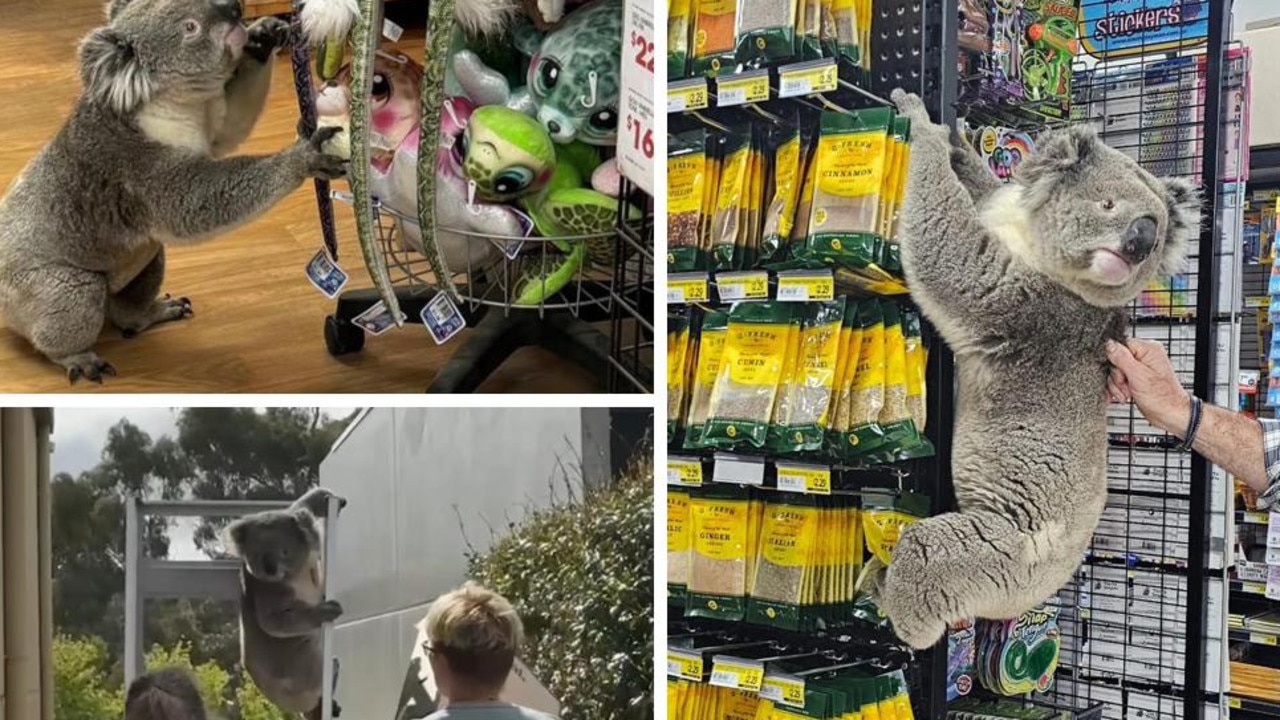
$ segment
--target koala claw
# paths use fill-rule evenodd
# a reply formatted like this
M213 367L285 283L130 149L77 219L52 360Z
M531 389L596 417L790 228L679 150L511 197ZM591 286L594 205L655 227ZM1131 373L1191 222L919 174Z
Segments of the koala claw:
M306 147L308 155L306 172L310 176L331 180L345 177L348 171L349 165L348 161L338 156L327 153L321 148L337 134L342 131L342 127L332 126L325 126L317 129L306 142Z
M266 62L274 51L289 44L291 27L288 22L275 17L264 17L253 23L247 30L247 39L244 52L260 62Z
M73 385L83 377L94 383L102 384L104 376L116 376L117 372L113 366L92 353L84 353L84 354L60 361L66 366L69 383Z
M922 99L914 93L908 93L900 88L893 90L890 98L897 107L900 113L910 118L913 124L931 124L927 110Z
M330 622L336 619L342 615L344 611L340 603L334 600L327 600L316 606L317 611L323 623L324 622Z

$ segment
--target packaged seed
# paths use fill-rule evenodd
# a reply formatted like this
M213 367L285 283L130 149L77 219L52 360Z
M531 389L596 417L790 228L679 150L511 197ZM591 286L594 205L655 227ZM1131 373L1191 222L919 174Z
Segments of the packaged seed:
M691 74L715 77L723 70L734 70L736 8L737 0L693 0L696 6L691 59Z
M692 549L688 578L688 592L685 616L712 617L730 620L742 620L746 589L749 540L749 494L746 489L733 486L715 485L690 490L689 510L691 522Z
M798 116L793 115L795 122L778 124L771 129L769 150L772 156L772 190L764 216L761 246L760 263L766 263L774 259L789 237L795 220L796 203L799 197L800 161L801 157L800 134Z
M897 175L894 190L894 210L891 217L887 237L896 240L898 236L902 204L905 198L910 156L911 123L909 118L901 116L894 116L893 134L896 142L900 144L899 171ZM889 263L891 271L895 266L900 273L900 261L891 259ZM896 242L893 246L895 256L897 253L897 247Z
M889 564L903 527L927 516L929 512L929 501L927 497L913 492L869 491L864 493L862 517L865 542L868 550L883 563Z
M688 69L691 11L692 0L669 0L668 39L667 57L668 79L672 80L684 78Z
M918 432L924 433L926 418L926 352L923 341L920 315L913 311L904 311L903 316L904 351L906 356L906 380L907 390L906 403L909 413Z
M773 420L770 447L773 452L784 454L820 450L826 428L836 375L846 301L843 296L832 301L808 303L804 311L806 315L799 351L799 361L797 371L779 391L780 401Z
M752 139L748 169L748 182L743 201L743 212L744 216L743 229L739 234L735 264L735 269L744 269L755 267L760 251L759 243L763 210L762 204L765 192L765 165L764 152L765 134L762 126L753 126Z
M850 400L848 433L842 438L845 455L871 452L882 445L884 438L883 430L878 421L880 412L884 404L886 357L884 339L884 316L880 300L872 298L860 303L859 322L862 329L860 348L851 391Z
M748 560L747 564L745 588L749 589L754 585L756 568L754 561L759 544L759 539L764 517L764 501L762 497L756 494L750 494L748 500L747 556Z
M723 158L723 136L718 134L708 134L705 154L707 175L704 184L704 189L701 220L699 228L698 258L706 258L711 253L713 220L717 203ZM705 261L695 269L705 269Z
M688 492L674 488L668 488L667 495L668 514L667 519L667 545L668 561L667 580L668 596L671 600L683 603L687 589L691 548L691 542L689 509L690 499Z
M798 57L803 60L810 60L822 58L822 51L820 43L821 11L822 0L801 0L799 13L803 18L804 27L802 31L797 29L804 34L800 39Z
M827 112L823 114L816 161L818 165L806 249L806 257L842 266L862 267L879 261L878 215L886 165L889 126L893 115L890 107L848 112Z
M706 144L706 133L702 128L672 136L668 145L667 207L668 213L668 272L686 272L698 269L699 229L701 223L707 175Z
M716 270L732 270L743 231L743 209L750 180L749 171L751 152L752 132L748 126L721 137L723 155L714 214L712 218L711 267Z
M668 347L667 351L668 387L668 442L673 441L683 419L685 395L685 383L687 372L686 358L689 340L689 319L687 313L675 312L668 314Z
M884 447L895 449L909 447L918 443L919 435L908 405L908 377L906 346L903 323L897 303L887 300L881 303L884 315L885 368L884 403L878 417L878 423L883 432Z
M886 147L886 166L882 181L880 193L880 207L878 212L876 232L882 239L888 238L892 223L892 218L896 208L894 204L896 199L897 179L901 154L901 142L894 132L894 124L891 119L889 131L889 137Z
M832 0L831 7L831 15L835 30L837 47L840 56L845 58L856 65L860 62L860 54L859 50L860 40L857 19L857 0Z
M800 159L801 174L799 192L789 244L792 248L802 246L808 234L813 197L817 176L817 146L819 134L817 126L802 126L801 135L802 155Z
M764 445L771 414L783 368L794 305L790 303L764 302L742 302L731 309L723 360L712 396L710 409L703 440L706 444L721 447L744 444L759 448Z
M766 446L776 452L781 439L777 435L779 418L787 416L790 412L790 397L788 390L796 383L801 364L801 350L803 335L803 323L806 308L802 307L793 314L787 341L787 348L773 408L770 414L771 421L766 438Z
M747 606L747 621L794 631L800 630L804 583L817 551L819 513L816 496L790 493L780 493L764 505L762 526L756 561L756 568Z
M844 437L848 434L853 393L853 383L861 350L862 328L859 320L862 301L848 300L842 323L840 344L833 389L833 397L828 416L826 432L828 450L838 456L843 455Z
M749 67L761 67L773 65L794 58L795 40L795 23L797 0L738 0L736 23L736 61L741 65Z
M695 449L704 447L702 437L710 405L712 392L720 369L728 326L728 313L723 311L713 311L705 315L698 341L696 365L687 418L684 448Z

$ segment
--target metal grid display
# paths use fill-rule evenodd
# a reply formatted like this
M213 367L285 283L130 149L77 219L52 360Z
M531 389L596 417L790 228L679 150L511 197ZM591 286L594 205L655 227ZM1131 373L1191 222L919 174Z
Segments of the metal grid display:
M654 290L654 222L653 199L624 178L619 216L620 222L613 257L613 277L611 286L609 375L608 392L637 392L652 393L654 388L653 353L655 295ZM639 220L631 220L631 209L637 211Z

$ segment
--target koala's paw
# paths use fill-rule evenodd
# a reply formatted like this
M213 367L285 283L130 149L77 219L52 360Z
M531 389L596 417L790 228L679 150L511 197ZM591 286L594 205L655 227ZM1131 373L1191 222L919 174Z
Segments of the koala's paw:
M923 100L916 94L907 92L899 88L894 90L891 94L891 99L897 107L899 113L911 120L913 134L918 127L922 129L933 125Z
M306 162L306 172L307 176L330 180L341 178L346 176L349 165L348 161L338 156L327 153L322 147L343 130L335 126L327 126L317 129L303 145Z
M279 18L269 16L261 18L252 24L247 31L247 39L244 50L246 54L261 62L266 62L277 49L288 46L290 39L290 27L289 23Z
M83 378L95 383L101 384L106 376L116 376L117 372L111 364L103 360L92 351L54 359L66 368L69 383L73 385Z
M316 606L317 615L322 622L332 622L342 615L344 611L341 605L336 600L327 600Z
M332 710L331 714L332 718L339 718L341 715L341 707L336 700L331 702L332 706Z

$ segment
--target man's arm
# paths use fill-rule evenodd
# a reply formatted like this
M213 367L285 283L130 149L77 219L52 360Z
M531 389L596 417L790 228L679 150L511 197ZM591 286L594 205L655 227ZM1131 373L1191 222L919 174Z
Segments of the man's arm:
M1112 342L1108 344L1108 355L1113 367L1108 389L1112 401L1133 401L1147 420L1158 428L1185 441L1191 414L1191 397L1178 380L1162 345L1152 341L1129 339L1127 346ZM1261 422L1231 411L1205 403L1202 407L1201 419L1192 448L1211 462L1220 466L1261 494L1280 474L1280 424L1272 433L1265 433Z

